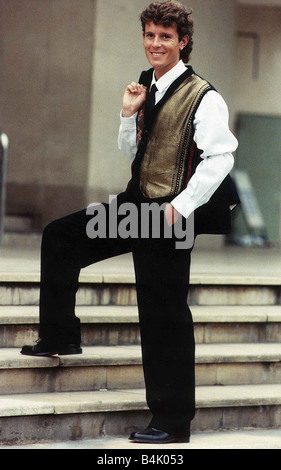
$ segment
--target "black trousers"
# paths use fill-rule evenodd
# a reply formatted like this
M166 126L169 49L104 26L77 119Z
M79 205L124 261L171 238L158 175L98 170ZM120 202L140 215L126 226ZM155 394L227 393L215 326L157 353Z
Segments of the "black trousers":
M108 231L109 221L109 204L104 204L107 223L106 237L89 238L85 228L94 215L89 215L83 210L52 222L45 228L42 239L41 256L40 319L39 337L52 346L69 343L80 343L80 321L75 314L75 298L79 285L79 275L81 268L102 260L125 253L132 252L134 263L139 314L142 353L147 403L152 415L151 426L170 432L179 433L187 433L195 411L194 348L194 337L192 316L187 303L189 280L191 249L175 249L175 238L164 238L162 231L159 238L123 237L111 237ZM123 193L117 197L117 206L128 200L128 195Z

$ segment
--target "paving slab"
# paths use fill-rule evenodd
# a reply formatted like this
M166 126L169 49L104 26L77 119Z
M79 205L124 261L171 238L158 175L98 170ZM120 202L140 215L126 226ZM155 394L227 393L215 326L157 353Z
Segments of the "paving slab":
M125 437L106 437L98 439L93 439L76 441L54 442L50 443L44 442L39 443L14 446L0 446L0 450L43 449L47 450L56 449L70 449L74 450L89 449L97 451L92 456L94 463L98 457L104 456L106 450L108 456L114 455L114 451L118 451L125 450L124 456L129 456L131 451L139 451L140 455L144 454L148 451L153 452L154 449L158 450L159 455L165 453L166 449L170 453L173 449L177 455L184 451L199 449L281 449L281 429L241 429L243 430L216 432L197 432L191 435L191 439L190 443L155 445L149 445L132 443Z

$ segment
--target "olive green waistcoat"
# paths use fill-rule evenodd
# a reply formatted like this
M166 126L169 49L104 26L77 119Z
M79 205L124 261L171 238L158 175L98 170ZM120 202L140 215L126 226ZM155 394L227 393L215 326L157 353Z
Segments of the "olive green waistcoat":
M188 162L190 155L190 149L193 138L194 131L193 124L194 115L200 101L206 92L212 88L209 83L195 74L192 75L185 79L159 111L155 119L143 159L141 163L140 174L140 188L143 195L149 198L155 198L178 194L185 187L187 183L186 179Z

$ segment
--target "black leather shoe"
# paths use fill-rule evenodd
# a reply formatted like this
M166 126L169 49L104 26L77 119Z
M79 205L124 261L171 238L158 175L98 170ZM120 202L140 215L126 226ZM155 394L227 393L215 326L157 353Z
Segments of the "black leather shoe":
M21 350L21 354L25 355L36 356L42 356L40 357L48 356L52 356L57 354L62 355L77 354L81 354L82 352L80 345L70 344L59 347L48 344L43 340L39 338L34 346L25 345Z
M82 353L82 349L79 344L68 344L58 348L58 355L65 355L80 354Z
M188 443L190 439L190 434L180 435L171 434L161 430L152 427L148 427L147 429L141 432L135 432L130 435L129 440L139 443L158 444L172 443L179 442L177 443L184 442Z
M25 355L38 356L50 356L54 355L58 353L58 349L54 346L46 343L46 342L39 338L34 346L27 345L23 346L21 350L21 354Z

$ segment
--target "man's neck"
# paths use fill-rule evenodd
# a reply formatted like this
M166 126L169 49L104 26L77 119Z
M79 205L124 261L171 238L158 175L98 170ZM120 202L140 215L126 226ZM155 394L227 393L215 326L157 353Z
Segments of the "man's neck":
M155 75L155 71L154 71L151 85L155 83L156 84L159 91L161 92L175 80L179 76L186 71L186 67L182 61L181 59L177 64L168 71L157 80Z

